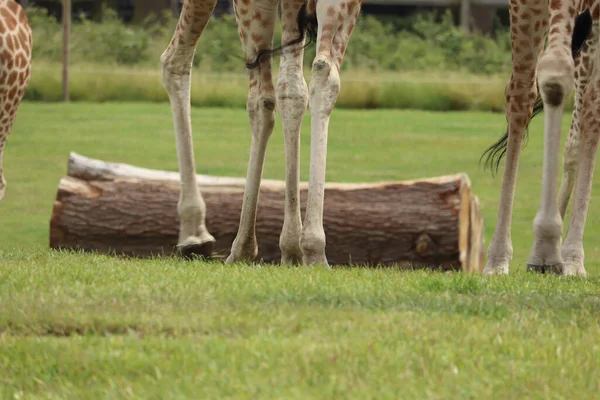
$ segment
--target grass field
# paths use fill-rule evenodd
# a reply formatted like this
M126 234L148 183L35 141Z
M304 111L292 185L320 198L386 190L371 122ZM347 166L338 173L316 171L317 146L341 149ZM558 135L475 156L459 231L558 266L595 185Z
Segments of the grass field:
M8 183L7 195L0 207L0 399L17 398L307 398L594 398L600 389L600 288L600 235L596 185L588 219L585 244L588 279L566 279L526 274L523 269L532 241L532 222L540 196L542 139L541 118L533 123L529 143L522 156L513 227L514 259L511 276L485 279L479 276L386 270L298 268L214 264L174 260L128 261L99 256L55 253L47 250L49 217L60 176L64 175L69 150L91 157L152 168L176 170L177 164L170 111L164 104L44 104L24 103L6 151L5 172ZM499 136L505 127L503 114L336 110L331 121L327 177L329 181L368 181L409 179L467 171L482 202L488 243L494 226L500 180L479 169L478 160L483 150ZM198 173L245 176L250 135L245 111L233 109L193 109ZM278 179L284 178L283 140L279 121L268 151L264 177ZM309 122L304 121L302 180L308 177Z

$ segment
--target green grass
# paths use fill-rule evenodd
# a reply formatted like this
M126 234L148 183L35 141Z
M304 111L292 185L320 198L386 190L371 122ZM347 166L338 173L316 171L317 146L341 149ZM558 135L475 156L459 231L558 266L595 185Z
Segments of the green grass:
M8 183L7 195L0 207L0 399L175 398L521 398L594 398L600 389L599 369L600 299L600 240L595 187L588 218L585 244L588 279L571 279L525 274L524 266L532 241L532 221L539 202L542 146L541 117L532 124L529 143L522 156L512 233L515 253L511 276L490 278L420 271L348 269L328 270L269 266L223 265L170 259L141 261L47 251L49 218L59 179L65 174L69 150L105 160L176 171L177 165L170 110L165 104L117 103L23 104L6 151L4 168ZM504 115L488 113L443 113L404 111L353 111L335 110L330 126L327 178L331 181L399 180L467 172L482 203L488 243L495 223L500 181L478 167L479 154L504 131ZM192 109L198 173L244 177L250 140L249 125L243 109ZM284 178L283 140L279 121L268 151L264 177L278 179ZM302 127L302 180L308 176L309 118Z
M598 389L598 346L600 298L597 278L582 280L516 274L508 278L490 279L470 275L355 269L329 271L318 269L211 265L173 261L124 261L101 256L85 256L20 251L0 255L1 286L0 341L1 398L13 398L15 393L27 394L26 398L256 398L397 398L400 392L403 398L593 398Z

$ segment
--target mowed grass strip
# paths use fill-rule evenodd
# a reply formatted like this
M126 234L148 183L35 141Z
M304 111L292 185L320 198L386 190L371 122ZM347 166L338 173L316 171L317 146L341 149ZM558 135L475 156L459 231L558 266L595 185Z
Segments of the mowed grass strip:
M600 299L597 279L564 279L520 273L491 279L457 273L401 272L395 269L333 269L235 265L183 261L171 259L143 261L48 251L15 251L0 253L0 331L0 367L3 372L2 399L20 393L39 398L113 398L283 397L290 398L372 397L397 398L400 390L403 398L515 397L590 398L598 390L599 324Z

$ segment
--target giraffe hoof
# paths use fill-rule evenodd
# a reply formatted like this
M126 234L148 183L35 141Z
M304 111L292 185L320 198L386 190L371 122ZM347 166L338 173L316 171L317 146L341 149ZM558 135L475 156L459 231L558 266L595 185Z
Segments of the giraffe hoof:
M302 256L300 255L282 255L280 262L280 265L285 265L294 266L301 265L302 263Z
M562 274L563 268L563 263L560 263L552 265L536 265L527 263L527 272L534 272L544 274L558 274L558 275Z
M177 251L180 256L186 259L190 259L201 258L208 259L212 258L214 248L215 240L206 240L208 241L182 243L177 245Z
M325 256L322 256L316 255L311 257L309 256L304 256L303 259L303 265L308 266L314 267L315 266L322 266L329 269L331 268Z

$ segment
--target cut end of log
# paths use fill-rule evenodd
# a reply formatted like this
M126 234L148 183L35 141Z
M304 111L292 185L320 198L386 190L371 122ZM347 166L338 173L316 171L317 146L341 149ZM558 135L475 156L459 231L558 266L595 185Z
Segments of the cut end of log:
M325 189L324 226L327 237L327 257L331 265L360 265L432 267L469 272L482 272L485 257L482 220L478 198L472 192L469 177L464 173L409 181L369 183L327 183ZM50 247L146 257L153 255L176 255L179 221L177 210L179 191L179 173L147 169L124 164L110 163L70 153L67 175L60 180L50 224ZM214 252L226 257L237 232L245 183L243 178L219 177L198 175L198 184L207 206L206 226L216 240ZM274 264L280 262L279 237L283 223L285 181L263 180L257 217L258 260ZM304 181L301 185L301 205L306 203L307 185Z

